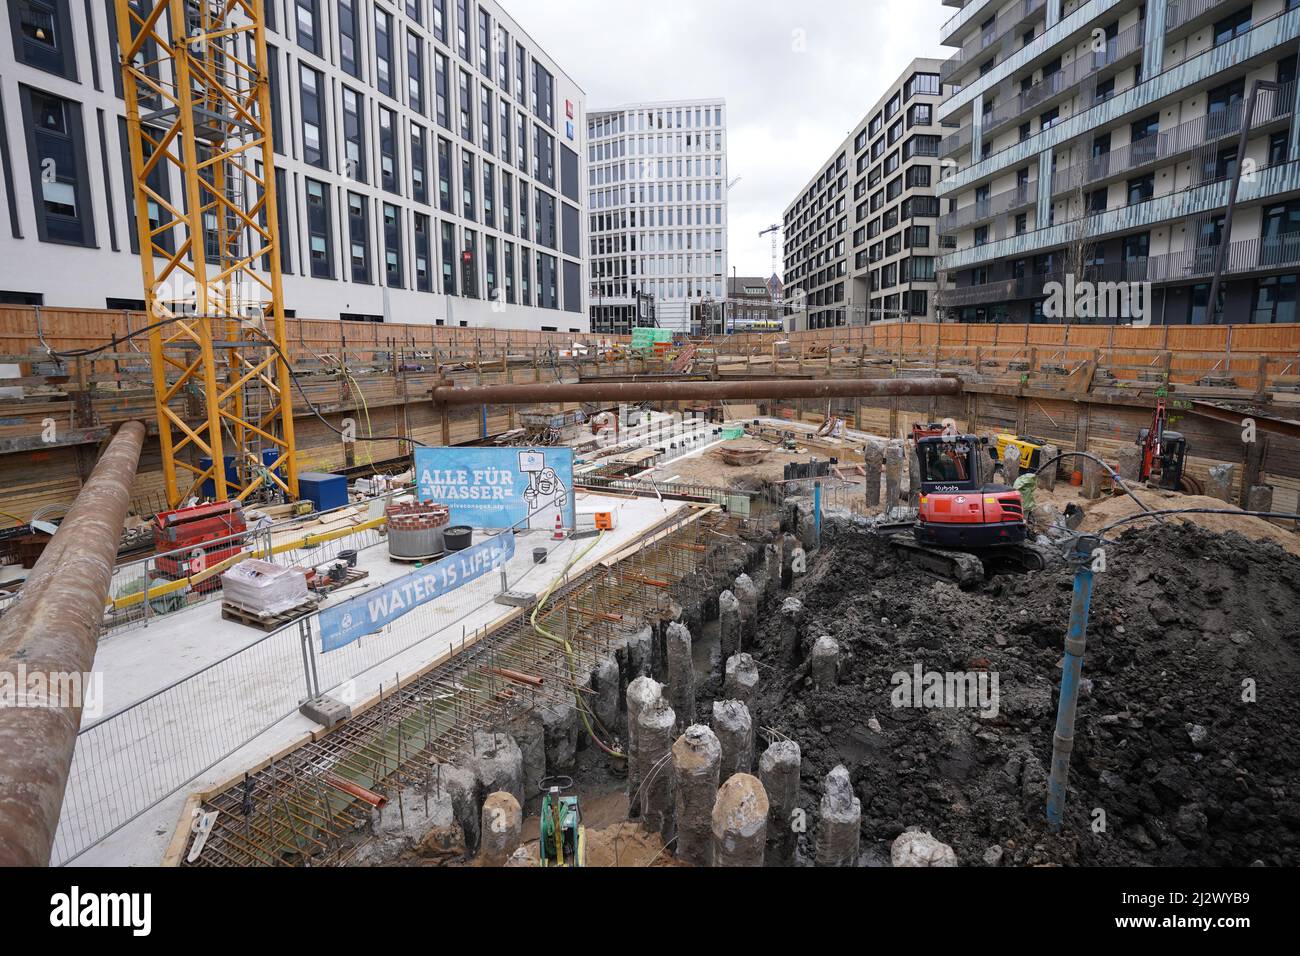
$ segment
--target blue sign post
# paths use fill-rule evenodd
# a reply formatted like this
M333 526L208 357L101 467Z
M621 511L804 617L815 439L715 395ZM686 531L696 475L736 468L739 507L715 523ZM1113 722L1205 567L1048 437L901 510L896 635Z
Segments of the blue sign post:
M400 618L415 608L432 601L506 564L515 554L515 538L512 531L495 537L389 582L380 587L320 612L319 619L322 653L338 650Z
M452 524L491 529L522 527L555 530L557 515L563 528L575 528L575 505L573 489L573 453L571 448L525 448L440 447L416 449L415 458L419 500L448 506Z

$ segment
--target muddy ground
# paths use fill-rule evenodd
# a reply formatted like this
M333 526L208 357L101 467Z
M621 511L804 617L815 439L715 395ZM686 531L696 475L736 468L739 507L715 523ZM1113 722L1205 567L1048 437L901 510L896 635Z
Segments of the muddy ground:
M848 768L861 804L864 863L886 862L890 843L908 826L921 826L954 848L963 866L1000 858L1002 865L1300 865L1300 559L1272 546L1179 524L1128 533L1107 551L1107 570L1097 576L1079 706L1065 827L1059 837L1048 832L1044 811L1073 573L1062 565L1034 576L997 578L968 593L918 572L881 540L854 530L828 529L825 547L791 592L770 594L754 649L764 675L754 725L775 728L799 742L803 751L802 806L815 822L824 775L840 762ZM987 718L972 709L894 707L895 673L911 675L918 661L926 672L985 672L998 678L998 714ZM800 667L814 640L825 633L838 639L844 656L840 684L815 691ZM804 622L794 635L777 610L788 595L804 602ZM814 821L802 849L811 856Z

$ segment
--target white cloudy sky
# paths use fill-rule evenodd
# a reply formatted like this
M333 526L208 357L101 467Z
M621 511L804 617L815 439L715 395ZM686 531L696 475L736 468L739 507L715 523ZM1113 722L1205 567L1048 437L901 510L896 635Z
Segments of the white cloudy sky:
M771 267L770 242L757 233L780 220L785 208L913 57L951 55L938 41L939 26L956 11L937 0L502 0L507 10L586 92L588 109L630 102L720 96L727 98L730 177L743 177L730 193L730 263L742 275L768 275ZM796 51L795 36L805 37L805 52Z

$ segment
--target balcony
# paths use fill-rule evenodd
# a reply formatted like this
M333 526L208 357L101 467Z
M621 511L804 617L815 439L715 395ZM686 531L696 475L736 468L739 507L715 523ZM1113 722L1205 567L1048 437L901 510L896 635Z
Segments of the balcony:
M983 114L981 133L985 137L996 134L1007 124L1031 111L1040 110L1050 100L1063 94L1073 97L1077 91L1082 92L1087 101L1084 108L1090 107L1095 96L1096 78L1102 71L1122 64L1129 57L1142 51L1145 26L1144 19L1107 42L1106 49L1089 55L1080 55L1057 71L1045 77L1027 90L1017 93L1018 84L1009 79L997 89L995 96L998 105ZM941 155L948 156L962 149L971 142L971 126L968 122L958 134L946 137L941 148Z
M1159 256L1089 267L1082 278L1094 282L1149 282L1153 284L1168 284L1212 278L1219 249L1218 245L1209 245ZM1265 239L1257 238L1228 244L1223 267L1224 276L1291 270L1300 267L1300 232ZM1032 299L1043 295L1047 282L1065 282L1065 271L1058 270L1050 273L1028 275L975 285L939 290L936 304L947 307L961 307L1015 299Z
M1167 5L1165 20L1165 32L1171 31L1219 7L1227 4L1230 0L1175 0Z
M1023 0L1002 15L988 28L979 32L970 39L955 53L942 64L940 72L942 82L949 82L950 78L996 44L999 48L998 55L1002 58L1019 48L1020 28L1028 17L1045 7L1047 0Z
M1032 205L1036 200L1038 192L1038 185L1036 181L1013 189L1004 191L989 198L960 208L941 217L938 221L938 231L942 234L950 234L981 221L991 219L1003 214Z
M1131 143L1055 173L1052 180L1052 195L1058 195L1114 177L1127 177L1142 169L1209 146L1239 134L1246 104L1238 103L1224 111L1196 118L1164 132ZM1285 120L1293 111L1296 93L1295 80L1276 90L1261 90L1250 127L1255 131Z

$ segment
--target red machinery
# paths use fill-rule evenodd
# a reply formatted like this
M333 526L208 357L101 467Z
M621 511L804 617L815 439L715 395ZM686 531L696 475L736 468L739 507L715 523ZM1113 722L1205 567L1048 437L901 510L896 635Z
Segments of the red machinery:
M162 574L174 580L191 576L243 550L243 535L247 529L240 502L225 501L159 513L154 520L155 545L159 553L182 551L189 552L184 556L165 555L156 559L156 566ZM215 588L220 586L219 576L206 583Z
M1140 431L1137 443L1142 449L1142 457L1139 481L1148 482L1154 478L1157 486L1166 490L1177 491L1181 489L1187 448L1186 438L1180 433L1167 429L1169 421L1166 399L1162 396L1158 397L1151 427Z
M975 436L947 434L938 426L915 426L913 435L920 467L920 504L916 523L884 525L879 529L919 564L968 586L983 580L987 573L1004 570L1033 571L1044 568L1043 556L1026 543L1027 529L1021 493L1003 485L982 484L979 468L979 451L985 442Z

